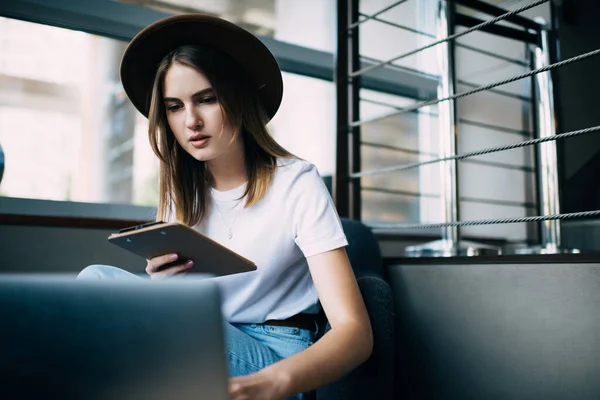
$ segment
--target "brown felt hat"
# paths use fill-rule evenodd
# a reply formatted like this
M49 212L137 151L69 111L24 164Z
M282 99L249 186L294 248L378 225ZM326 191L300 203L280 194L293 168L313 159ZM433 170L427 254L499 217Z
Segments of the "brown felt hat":
M162 58L175 49L183 45L201 45L213 47L230 57L246 72L254 83L269 119L275 115L281 103L283 91L283 83L280 69L273 55L257 37L237 25L216 17L199 14L184 14L159 20L140 31L130 42L123 55L120 68L121 80L125 91L132 103L143 115L148 116L152 86L158 65Z

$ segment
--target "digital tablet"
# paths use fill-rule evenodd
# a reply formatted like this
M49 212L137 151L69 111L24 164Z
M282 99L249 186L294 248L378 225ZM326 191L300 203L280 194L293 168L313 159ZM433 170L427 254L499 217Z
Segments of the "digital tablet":
M232 251L190 227L176 222L152 222L123 229L117 233L111 234L108 238L109 242L146 259L173 253L178 254L179 258L172 265L179 265L191 259L194 263L187 273L199 273L220 276L253 271L257 269L256 265L251 261ZM171 265L167 264L164 269Z

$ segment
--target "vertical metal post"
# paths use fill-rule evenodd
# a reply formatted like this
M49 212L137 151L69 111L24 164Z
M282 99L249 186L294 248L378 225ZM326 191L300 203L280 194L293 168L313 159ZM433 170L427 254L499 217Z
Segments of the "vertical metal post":
M443 222L455 222L459 220L458 211L458 191L457 160L440 162L440 167L442 190L441 196L442 202L442 214ZM440 146L440 158L456 155L456 115L455 102L451 100L438 103ZM438 88L438 98L448 97L455 94L455 76L454 41L440 44L438 50L438 59L440 63L440 82ZM440 0L438 4L437 33L436 38L440 40L453 34L454 10L455 4L446 0ZM443 227L442 232L442 243L449 252L459 244L459 236L458 227Z
M360 77L351 78L350 74L359 68L360 64L359 45L359 25L349 30L348 27L359 20L359 0L337 0L337 7L338 16L337 21L338 36L337 40L336 69L335 76L336 82L337 126L336 159L336 172L333 183L334 187L334 200L340 216L355 219L360 219L361 211L361 201L360 180L350 179L349 173L361 171L360 144L360 127L350 127L350 122L360 120L359 105Z
M558 183L557 158L556 141L550 141L539 145L539 157L540 163L538 171L540 175L540 208L543 215L560 214ZM547 137L556 135L556 131L553 96L553 87L550 72L545 72L536 75L535 79L537 94L537 112L538 138ZM541 236L542 246L552 250L560 247L561 242L559 221L555 220L541 221ZM540 47L535 49L535 69L550 65L549 54L548 32L543 28L540 32Z
M351 130L350 159L349 168L353 173L360 172L362 168L361 161L361 126L354 126ZM350 86L349 105L350 113L349 117L351 122L360 121L360 100L361 77L356 76L349 81ZM349 184L350 196L350 218L360 220L361 218L361 178L350 180ZM349 33L350 58L349 71L353 72L360 69L359 34L360 25L356 25ZM350 23L353 24L359 20L359 0L350 0Z
M349 217L350 213L349 182L349 128L350 114L349 104L350 86L349 77L350 43L351 39L348 28L351 18L350 13L352 0L337 0L337 49L335 63L336 105L336 124L337 128L336 137L336 169L333 181L333 188L334 200L338 213L342 217Z
M537 161L539 210L542 215L551 215L560 214L560 190L559 185L557 148L555 140L539 144ZM534 75L535 97L537 101L535 105L535 123L538 138L550 137L556 135L556 125L553 84L550 71ZM565 249L561 247L561 229L559 220L549 220L540 222L541 245L531 248L521 249L517 253L542 254L571 253L579 253L577 249ZM544 20L536 17L536 21L543 25L539 32L539 42L534 51L534 68L538 69L550 64L550 43L548 29Z

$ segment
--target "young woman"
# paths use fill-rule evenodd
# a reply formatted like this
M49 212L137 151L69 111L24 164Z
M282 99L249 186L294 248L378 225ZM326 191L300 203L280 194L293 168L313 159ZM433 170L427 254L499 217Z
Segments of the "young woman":
M315 389L339 378L366 360L371 355L372 337L370 322L344 248L347 244L339 218L327 190L314 166L290 154L269 136L266 125L278 109L283 91L281 73L272 55L260 41L245 30L217 18L200 15L184 15L164 19L147 27L133 39L124 54L121 67L121 80L130 100L149 120L149 138L154 151L160 160L160 195L157 219L183 222L254 262L258 268L255 272L215 278L221 289L226 330L230 375L230 391L233 399L271 399L300 398L298 394ZM177 255L167 254L148 261L146 271L154 280L184 273L195 267L190 262L163 269L162 265L176 261ZM127 272L109 266L90 266L80 274L81 278L124 278ZM333 328L315 343L315 316L322 308ZM299 122L311 116L298 115Z

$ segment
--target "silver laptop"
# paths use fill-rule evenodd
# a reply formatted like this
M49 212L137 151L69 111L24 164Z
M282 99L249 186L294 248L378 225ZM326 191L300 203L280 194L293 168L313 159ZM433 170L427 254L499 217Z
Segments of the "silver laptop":
M187 282L182 280L167 282L141 281L77 281L72 277L40 276L0 276L0 399L179 399L197 399L228 400L228 378L219 293L216 284L208 280Z

